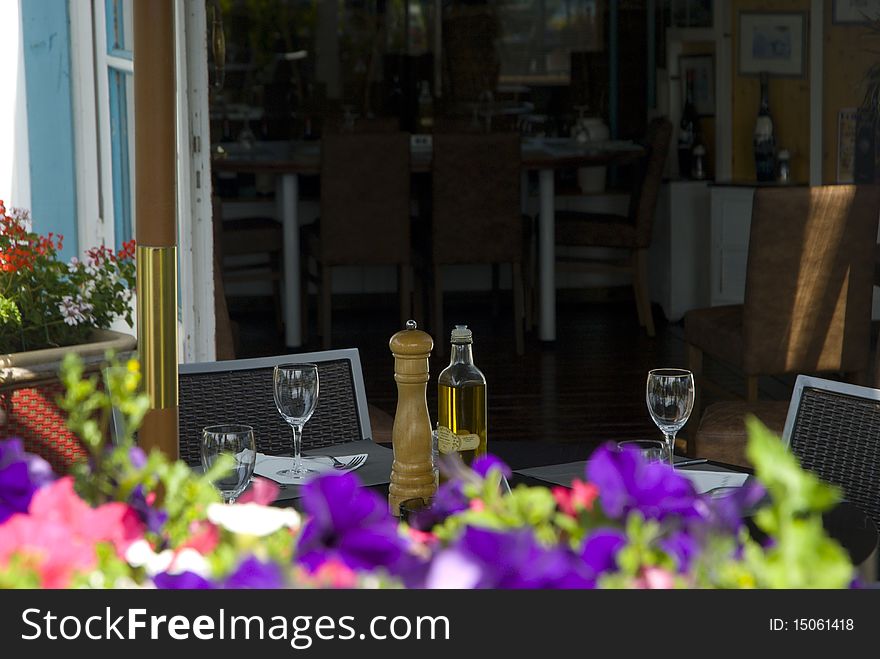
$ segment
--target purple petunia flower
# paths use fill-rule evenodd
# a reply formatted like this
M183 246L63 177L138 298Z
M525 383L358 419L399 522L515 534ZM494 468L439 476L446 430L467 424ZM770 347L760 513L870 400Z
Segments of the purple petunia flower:
M440 485L437 490L430 506L411 513L407 519L407 523L413 528L423 531L429 531L435 526L442 523L448 517L469 507L469 498L464 494L462 483L457 481L448 481Z
M157 589L201 590L206 589L214 589L215 585L211 582L203 577L193 572L187 571L177 574L172 574L165 572L158 574L153 577L153 582Z
M581 552L581 557L585 564L589 567L593 574L597 575L617 569L616 555L626 544L626 535L620 530L609 528L602 528L594 531L585 539Z
M136 512L149 531L158 534L160 534L168 518L168 512L154 507L149 504L144 493L144 486L141 484L134 489L129 497L128 503Z
M504 531L467 527L462 535L451 547L440 552L434 559L425 577L425 586L429 588L481 588L526 589L588 588L594 586L594 580L583 562L565 547L544 548L538 543L531 529L520 529Z
M602 509L611 519L624 519L630 511L637 510L646 518L661 520L670 516L697 518L701 516L699 499L690 481L677 473L667 464L646 462L638 452L629 450L621 451L609 444L596 449L587 466L587 479L598 486Z
M354 570L368 570L385 567L392 574L401 568L407 542L398 532L397 521L390 515L387 503L373 492L362 488L356 476L350 474L328 474L314 479L303 486L302 505L309 518L299 537L297 547L297 561L313 571L328 559L336 559Z
M147 463L147 457L144 451L139 446L132 446L129 450L129 459L132 466L137 469L143 468Z
M283 587L283 576L280 566L274 563L260 561L255 556L250 556L239 564L236 570L225 581L225 588L242 589L277 589Z
M48 463L38 456L25 452L21 439L10 439L0 443L0 524L17 512L27 512L33 494L45 484L55 479Z
M679 573L687 573L690 569L692 560L696 557L700 549L699 544L694 536L686 530L676 530L658 542L658 544L663 551L675 559Z
M766 496L766 491L762 485L755 481L750 481L742 487L731 489L730 493L717 497L704 497L708 512L709 523L714 527L726 532L734 534L743 526L743 517Z
M496 468L506 478L510 478L512 473L510 467L495 455L490 454L486 454L475 459L471 465L471 469L476 473L485 478L492 468Z

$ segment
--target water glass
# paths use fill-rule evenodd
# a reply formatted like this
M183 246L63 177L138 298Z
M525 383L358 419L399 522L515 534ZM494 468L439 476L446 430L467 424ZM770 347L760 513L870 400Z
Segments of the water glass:
M682 369L655 369L648 372L646 391L646 403L650 414L654 422L663 433L667 444L670 464L673 462L675 436L688 420L693 408L695 390L693 374L689 371Z
M653 463L661 462L666 463L670 462L671 460L667 444L663 441L659 440L629 440L622 441L617 444L619 450L633 450L638 451L646 462Z
M316 407L319 393L319 380L317 364L295 364L289 363L275 366L273 374L275 404L280 414L291 427L293 434L293 461L291 467L277 472L278 475L290 478L301 478L316 471L304 467L301 457L302 437L303 427L313 414Z
M202 432L201 453L202 466L206 471L210 469L221 455L229 455L233 460L233 466L219 478L215 483L226 503L233 503L247 487L253 475L256 459L255 435L251 426L239 424L222 424L205 427Z

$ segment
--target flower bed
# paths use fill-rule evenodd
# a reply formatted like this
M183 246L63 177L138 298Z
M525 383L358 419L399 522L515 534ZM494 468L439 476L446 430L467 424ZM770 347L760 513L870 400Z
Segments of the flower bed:
M795 458L755 420L750 427L749 454L763 486L744 488L722 499L696 495L689 481L664 464L646 464L637 453L600 446L588 464L584 479L569 489L519 486L506 495L498 485L507 467L491 456L477 461L472 470L459 468L438 492L434 506L404 525L389 515L387 501L359 484L354 474L329 474L304 485L302 512L270 506L278 487L260 478L238 504L223 505L211 482L223 465L202 476L155 453L148 456L126 441L114 448L104 447L99 426L113 404L126 416L125 428L137 428L147 404L136 394L139 378L136 361L111 372L113 397L99 390L95 379L83 379L82 366L71 360L63 373L69 422L90 449L92 459L73 475L54 480L45 462L24 453L15 439L0 444L0 587L154 587L158 588L327 587L496 588L847 587L854 574L846 552L824 533L820 514L838 500L838 491L798 468ZM757 505L753 523L768 537L760 543L751 538L742 516Z

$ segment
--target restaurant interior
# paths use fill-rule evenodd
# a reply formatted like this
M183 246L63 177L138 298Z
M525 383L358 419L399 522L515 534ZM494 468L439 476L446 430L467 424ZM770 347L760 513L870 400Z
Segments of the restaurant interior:
M815 260L820 283L851 267L864 281L847 280L863 296L840 311L838 293L784 275L813 248L791 238L809 201L797 196L817 186L874 181L874 164L855 144L870 120L862 105L871 83L870 31L825 4L817 21L809 1L443 1L334 1L208 2L212 154L219 254L229 325L218 322L218 350L239 358L279 354L289 349L359 348L370 401L389 428L397 394L389 374L387 340L410 317L433 336L432 374L446 366L450 329L464 323L474 331L474 359L487 375L490 436L506 439L565 443L582 456L607 439L643 439L657 434L641 398L618 393L639 390L649 369L665 365L700 371L700 399L678 442L678 450L744 463L742 416L750 409L781 433L796 376L808 372L860 384L872 383L876 326L874 252L863 249L851 261ZM300 287L295 340L290 341L290 291L284 292L285 248L278 201L285 166L296 173ZM779 236L768 230L766 247L749 241L751 219L759 210L780 221L790 208L793 216ZM831 334L841 336L836 363L815 347ZM783 44L758 44L764 29L784 31ZM769 120L771 163L756 141ZM548 211L554 250L542 247ZM422 149L433 143L433 165L419 158ZM508 149L503 136L515 136L523 151ZM813 227L814 241L834 230ZM320 163L309 146L321 143ZM860 206L874 202L860 193Z
M880 586L880 83L880 2L858 0L301 0L113 1L36 6L21 1L22 49L29 123L7 121L31 158L34 215L0 202L0 440L0 525L0 585L192 587L654 587L828 587ZM50 15L67 30L72 90L63 122L43 100L55 57L39 49ZM54 536L15 530L45 523L69 528L87 549L82 568L41 574L42 559L65 548ZM46 500L65 495L65 510L124 518L126 536L91 539ZM70 133L68 184L76 217L48 218L48 200L64 206L53 128Z

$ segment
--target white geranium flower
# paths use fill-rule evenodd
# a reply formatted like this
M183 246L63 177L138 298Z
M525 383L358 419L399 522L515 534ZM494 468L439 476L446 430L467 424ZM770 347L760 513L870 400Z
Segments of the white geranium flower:
M66 324L75 326L89 321L90 315L93 309L93 305L79 298L75 300L70 296L63 296L58 308Z
M251 535L260 537L268 535L284 527L298 529L301 523L301 516L295 510L287 508L274 508L253 503L239 504L220 504L216 503L210 505L207 510L207 518L214 524L220 526L233 533Z

